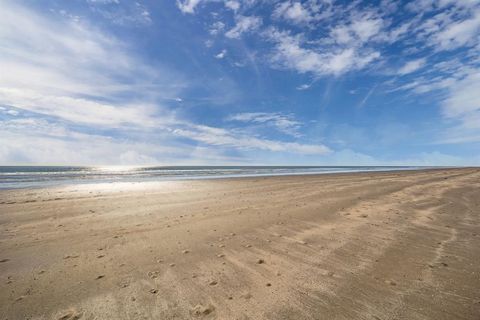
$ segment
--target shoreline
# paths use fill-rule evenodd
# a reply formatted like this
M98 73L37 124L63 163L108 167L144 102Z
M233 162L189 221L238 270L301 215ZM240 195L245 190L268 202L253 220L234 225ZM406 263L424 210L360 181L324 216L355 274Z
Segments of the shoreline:
M112 190L112 185L89 185L0 191L0 316L10 319L109 319L113 318L210 319L318 319L318 314L327 319L376 318L473 319L480 314L480 248L477 244L480 238L480 168L433 169L420 170L252 177L128 184Z
M161 178L157 177L145 178L142 180L133 180L103 181L99 180L85 181L58 183L34 186L20 187L0 187L0 193L7 191L14 191L46 189L55 189L72 188L78 186L84 188L90 186L103 185L107 186L122 185L136 185L140 184L151 185L159 184L169 182L180 182L218 180L226 180L247 179L264 178L287 177L291 176L298 177L316 176L349 174L402 172L411 172L436 170L475 169L480 167L425 167L398 169L398 167L382 170L371 170L320 172L314 172L310 173L306 172L292 173L237 175L230 175L187 177L169 177Z
M395 166L359 166L357 170L344 170L328 171L306 172L270 173L238 174L209 175L187 176L156 176L137 178L122 178L122 175L119 175L120 179L116 180L106 178L105 180L97 179L90 180L86 179L82 179L59 181L52 180L46 181L43 186L38 180L29 183L34 185L5 187L0 184L0 191L6 190L36 189L41 188L64 187L72 185L112 184L117 183L152 183L157 182L180 181L214 180L221 179L253 178L260 177L305 176L312 175L341 174L369 172L384 172L407 171L429 170L436 169L461 169L470 167L441 167L419 166L407 166L403 167ZM355 168L346 166L330 167L333 168ZM288 169L289 167L262 167L265 168L284 168ZM376 168L378 169L364 170L359 168ZM292 168L316 168L314 167L290 167ZM238 167L241 168L250 168L248 167ZM258 168L253 165L252 168Z

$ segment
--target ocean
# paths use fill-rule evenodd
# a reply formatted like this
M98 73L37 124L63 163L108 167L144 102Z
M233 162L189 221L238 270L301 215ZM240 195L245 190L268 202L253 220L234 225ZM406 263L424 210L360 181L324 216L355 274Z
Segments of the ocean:
M282 166L169 166L156 167L152 166L146 167L90 167L68 166L0 166L0 189L36 188L41 187L77 184L115 182L132 182L178 180L223 178L265 176L290 175L335 173L346 172L360 172L422 169L427 167L399 166Z

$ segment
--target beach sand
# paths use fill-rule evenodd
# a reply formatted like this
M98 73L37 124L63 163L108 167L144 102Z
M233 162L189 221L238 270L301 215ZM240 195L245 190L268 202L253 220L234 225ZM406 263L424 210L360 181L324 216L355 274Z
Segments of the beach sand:
M0 319L343 319L480 319L480 168L465 168L373 173L360 173L141 183L123 183L0 191Z

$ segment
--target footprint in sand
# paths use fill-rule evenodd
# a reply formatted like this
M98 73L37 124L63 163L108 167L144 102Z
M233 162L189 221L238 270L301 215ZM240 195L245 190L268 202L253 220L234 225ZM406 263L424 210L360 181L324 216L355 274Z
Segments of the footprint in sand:
M63 255L63 259L74 259L80 257L80 255L76 254L68 254L64 256Z
M248 300L252 298L252 295L251 294L247 292L247 293L242 294L240 297L246 300Z
M150 271L149 273L148 271L148 276L152 279L158 278L160 274L160 271Z
M397 284L395 281L391 280L386 280L385 283L391 285L392 286L396 286Z
M214 311L216 309L211 305L204 306L200 304L197 304L191 311L192 315L197 316L204 316L208 315Z
M59 320L77 320L81 318L82 316L82 312L80 312L74 309L71 309L62 314L58 319Z

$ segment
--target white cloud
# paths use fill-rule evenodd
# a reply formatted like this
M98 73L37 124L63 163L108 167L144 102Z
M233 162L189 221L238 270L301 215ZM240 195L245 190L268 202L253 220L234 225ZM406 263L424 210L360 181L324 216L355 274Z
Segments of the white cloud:
M433 10L443 3L447 2L448 1L438 0L419 0L415 1L412 1L406 5L407 9L413 12L418 12L425 13Z
M367 5L359 1L348 3L309 0L305 1L287 0L286 1L261 3L262 10L270 7L273 20L284 20L298 25L288 31L288 26L282 25L282 30L271 21L265 20L266 27L262 29L263 21L258 17L241 15L247 12L244 8L252 8L259 2L251 1L242 2L242 14L238 14L237 0L233 6L236 25L225 34L229 38L239 38L243 33L259 29L258 33L275 44L273 54L267 56L265 60L275 67L281 67L303 73L311 73L317 76L332 75L340 75L353 70L359 70L378 60L376 66L383 67L388 61L387 50L384 59L380 59L385 45L390 45L400 40L408 41L408 47L405 51L420 51L432 46L437 50L450 50L461 47L479 45L480 11L478 0L457 1L453 0L425 0L413 1L404 6L393 0L384 0L376 7ZM425 60L419 59L408 63L399 70L398 74L409 74L427 64ZM393 15L405 8L411 10L403 20L397 21ZM231 1L223 1L227 7L232 7ZM185 6L191 1L184 1Z
M291 22L300 24L301 23L306 23L312 20L313 18L310 11L303 6L300 2L285 1L285 2L278 4L275 9L273 13L273 17L277 19L282 18Z
M439 137L437 143L442 144L464 143L471 142L478 142L480 123L480 68L472 66L466 66L460 62L451 60L446 63L441 63L432 66L433 71L442 73L441 75L433 78L420 77L416 80L398 87L398 90L410 90L417 94L422 94L434 92L440 97L441 115L452 125L442 132L441 137Z
M238 121L242 122L249 123L263 124L275 127L278 130L286 134L294 136L299 138L300 135L298 131L301 127L301 123L293 118L293 116L279 113L253 112L249 113L240 113L229 116L226 120L233 121Z
M402 67L398 70L398 74L403 75L409 74L416 71L424 66L426 62L426 60L425 58L421 58L419 59L413 60L408 62Z
M180 0L176 0L177 6L183 13L193 14L195 13L195 9L203 2L223 2L226 8L235 11L239 10L241 6L241 1L231 0ZM248 5L248 1L244 3Z
M374 14L370 12L364 13L356 13L347 24L342 23L337 25L330 30L330 36L335 42L341 45L346 45L358 47L362 45L374 37L378 36L384 25L383 19L374 15Z
M25 118L6 121L0 121L0 134L2 141L0 148L0 164L64 164L93 165L104 164L119 165L158 164L163 162L168 163L164 155L188 155L188 150L184 146L172 147L156 144L109 137L101 135L80 133L69 129L61 125L34 118Z
M22 132L14 132L11 128L2 127L3 123L0 127L0 135L2 139L0 146L0 163L4 165L17 165L21 164L28 165L170 165L174 163L178 165L213 165L244 164L249 162L242 156L234 156L228 155L222 150L218 150L212 147L192 146L175 141L175 146L169 146L164 143L149 143L147 138L143 141L116 139L99 135L91 135L67 132L62 136L53 136L45 135L46 125L40 124L42 130L38 132L26 127Z
M231 147L242 150L262 150L274 152L283 152L303 154L315 154L320 155L327 154L331 151L328 147L319 144L315 145L309 144L303 144L295 142L287 142L263 139L248 135L236 135L229 131L224 129L197 125L186 129L176 129L172 132L179 136L195 140L210 145Z
M311 84L303 84L298 86L297 85L296 89L302 91L302 90L306 90L310 88L311 86Z
M251 32L254 31L259 28L262 24L262 20L260 17L252 16L246 16L238 15L235 17L236 25L225 34L228 38L236 38L234 39L240 38L243 33Z
M220 21L217 21L213 23L210 28L209 33L214 36L220 33L225 29L225 25L224 23Z
M461 21L457 21L447 24L445 28L443 28L434 34L431 40L439 49L449 50L472 44L477 44L480 40L480 10L477 10L472 17Z
M330 29L330 34L331 38L335 40L338 44L348 44L355 40L354 39L351 29L347 26L343 25L335 27L331 31Z
M478 44L480 40L479 34L480 32L480 1L469 2L467 1L457 1L447 4L451 7L445 5L448 9L439 11L431 11L435 13L424 20L421 16L424 12L420 11L419 16L413 20L415 26L412 30L417 37L420 46L428 46L432 48L437 52L453 50L462 47L472 47Z
M225 7L226 7L232 10L237 11L240 7L240 2L232 0L227 0L229 1L225 1Z
M344 49L338 48L328 48L331 50L319 51L309 48L305 48L301 46L301 41L299 37L294 37L285 32L282 32L275 29L269 29L265 35L276 44L272 56L272 61L276 63L280 67L291 69L295 70L300 73L312 73L318 76L331 74L338 75L354 70L361 69L381 56L378 52L365 50L361 54L356 48L348 48Z
M366 42L379 33L382 28L383 24L383 19L374 17L368 14L366 14L352 21L351 28L361 42Z
M113 127L117 127L125 124L132 124L144 127L150 127L161 123L153 116L160 111L152 105L141 105L137 104L128 106L128 105L117 106L85 99L66 96L60 96L48 95L25 89L14 89L0 88L0 101L4 104L35 113L59 118L79 124L101 125Z
M205 47L209 48L213 46L214 42L213 40L209 39L204 42Z
M177 0L177 5L180 10L184 13L187 13L192 14L195 12L195 8L199 5L202 0L188 0L180 1L182 0Z
M178 81L179 77L166 69L154 69L147 66L130 54L124 44L82 22L62 19L55 20L47 19L27 9L3 2L5 12L0 22L0 41L2 48L0 55L0 102L27 111L59 118L76 123L116 126L124 124L134 124L147 127L159 122L157 114L168 117L159 105L154 106L150 99L162 97L163 88L169 88L167 96L176 96L183 83ZM142 100L120 98L133 94L142 96Z
M215 163L224 164L233 162L242 164L246 160L241 157L225 156L233 150L249 152L263 151L286 154L321 155L329 153L330 149L324 145L281 141L261 138L244 133L239 130L229 130L213 127L197 125L186 122L179 122L174 126L165 127L163 131L157 133L151 132L138 132L129 138L115 137L89 133L82 133L71 129L60 124L37 118L17 118L10 120L0 120L0 135L2 139L0 146L0 164L62 164L97 165L101 164L118 165L156 165L176 163L181 164L188 164L195 163L200 164ZM181 142L185 139L197 142L197 144ZM140 133L140 139L134 137Z
M382 34L377 37L380 38L384 37L382 40L389 43L393 43L397 41L408 34L408 32L412 27L412 23L411 21L407 21L389 30L382 35Z
M449 118L460 119L465 127L480 129L480 70L476 69L474 72L463 79L457 81L449 87L449 96L443 101L443 112L445 116Z
M144 5L136 1L125 1L121 2L118 0L89 0L90 8L92 12L97 13L104 18L109 20L114 24L126 26L135 25L148 25L152 23L150 13Z
M414 12L419 12L423 14L431 11L436 10L442 9L446 7L451 6L458 8L466 8L473 7L480 3L480 0L464 0L460 1L456 0L415 0L417 1L412 1L406 5L407 9Z
M224 48L222 51L215 55L215 58L218 59L222 59L226 56L227 52L226 48L225 50Z
M67 18L49 19L37 13L9 2L2 2L4 13L0 23L0 100L2 116L0 134L2 141L0 148L0 163L115 164L178 163L178 159L192 160L192 148L211 148L211 155L228 163L228 157L224 156L226 148L241 150L264 150L274 152L320 154L329 150L325 146L250 137L238 130L226 130L198 125L177 117L174 112L158 104L162 100L177 101L186 84L178 74L160 66L151 67L134 56L125 45L116 39L80 20ZM251 25L236 30L240 33L252 29ZM214 85L217 95L220 85ZM207 157L199 161L209 161Z

